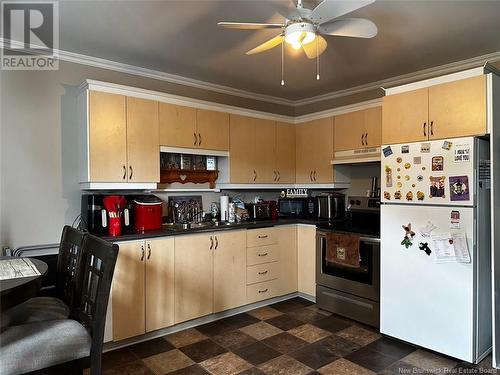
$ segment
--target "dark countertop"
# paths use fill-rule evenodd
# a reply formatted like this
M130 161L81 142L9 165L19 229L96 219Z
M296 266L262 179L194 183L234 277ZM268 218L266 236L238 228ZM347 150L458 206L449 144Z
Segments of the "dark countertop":
M315 221L316 220L280 218L276 220L250 221L229 224L215 225L210 225L201 227L185 229L181 229L164 226L162 229L142 232L134 232L124 233L120 236L114 237L103 235L99 236L106 240L115 242L136 240L179 235L219 231L245 229L255 229L275 226L299 224L314 225L320 229L333 230L338 232L353 233L354 227L345 223L327 224ZM359 234L365 237L379 238L376 232L367 232L366 228L360 229Z

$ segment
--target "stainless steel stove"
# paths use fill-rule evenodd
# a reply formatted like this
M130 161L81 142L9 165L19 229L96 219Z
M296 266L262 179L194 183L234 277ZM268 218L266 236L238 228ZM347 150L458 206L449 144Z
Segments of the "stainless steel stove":
M317 287L316 300L318 307L350 318L372 326L379 327L380 275L380 202L378 198L358 197L348 197L349 209L345 220L332 223L317 223L316 278Z

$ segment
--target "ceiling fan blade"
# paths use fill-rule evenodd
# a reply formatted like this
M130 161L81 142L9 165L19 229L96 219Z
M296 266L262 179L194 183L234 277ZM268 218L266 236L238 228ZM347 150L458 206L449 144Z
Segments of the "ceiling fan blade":
M300 17L300 16L297 10L296 1L292 0L284 1L280 0L280 1L273 2L273 6L277 9L275 10L286 19L294 19Z
M252 30L261 29L271 29L282 28L286 25L282 24L274 23L260 23L240 22L218 22L217 25L225 28L236 29Z
M376 1L374 0L324 0L311 12L311 20L316 23L321 24L328 22L333 19L341 16L368 5Z
M315 39L311 42L302 46L303 49L306 55L309 59L313 59L320 55L326 50L327 46L327 42L322 36L318 35L317 35Z
M377 35L378 31L377 26L371 21L367 19L357 18L352 18L348 19L337 20L321 25L319 28L320 33L329 35L338 36L352 37L365 38L371 38Z
M258 46L247 52L246 53L247 55L251 55L266 51L267 50L271 49L281 44L284 40L284 36L280 34L280 35L277 36L263 43Z

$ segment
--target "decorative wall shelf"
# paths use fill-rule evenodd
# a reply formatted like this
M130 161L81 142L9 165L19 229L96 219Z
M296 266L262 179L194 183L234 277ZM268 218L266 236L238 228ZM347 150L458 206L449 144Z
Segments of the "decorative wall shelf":
M210 189L215 189L215 182L218 177L218 171L200 170L188 170L173 169L169 170L160 170L160 183L175 183L175 182L183 184L188 183L194 183L198 184L203 183L209 183Z

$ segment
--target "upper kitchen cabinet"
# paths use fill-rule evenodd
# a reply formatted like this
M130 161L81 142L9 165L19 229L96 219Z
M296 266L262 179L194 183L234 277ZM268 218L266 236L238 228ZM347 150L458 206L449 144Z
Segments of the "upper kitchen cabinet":
M128 178L128 182L159 182L160 175L159 154L159 133L158 110L158 102L140 98L127 97L127 144Z
M379 147L381 144L382 120L382 108L381 106L339 115L335 117L334 138L334 151L341 151L354 150L364 148Z
M160 102L159 105L160 142L161 145L186 148L193 148L197 146L196 112L195 108L188 107Z
M387 96L383 97L382 122L382 144L395 144L399 143L424 141L428 139L427 129L428 113L428 89L425 88L416 90Z
M435 85L421 89L385 96L383 100L383 128L382 143L391 144L477 135L487 134L486 108L487 94L486 76L481 75L473 77Z
M230 115L230 163L231 183L272 183L277 181L278 175L276 169L275 159L276 139L276 123L273 121L237 115Z
M275 158L276 182L283 183L295 183L296 143L296 137L294 125L286 123L276 122L276 135Z
M151 100L141 99L105 92L86 89L78 98L79 116L81 122L80 133L80 178L85 187L92 188L97 185L113 188L113 184L120 183L119 188L155 188L159 178L159 139L158 102Z
M486 111L486 75L479 76L429 87L429 135L430 139L437 139L487 134Z
M334 138L333 133L333 118L327 117L296 125L296 183L333 183L333 169L331 162L333 155L333 142Z
M202 149L221 151L229 151L229 113L198 109L196 111L196 117L198 140L198 147Z
M364 131L365 135L364 140L364 147L380 147L382 142L382 106L369 108L364 110ZM337 124L337 122L334 123Z
M198 109L166 103L159 103L159 109L160 131L160 144L164 146L187 148L196 148L208 150L223 151L229 151L229 114L222 112Z

